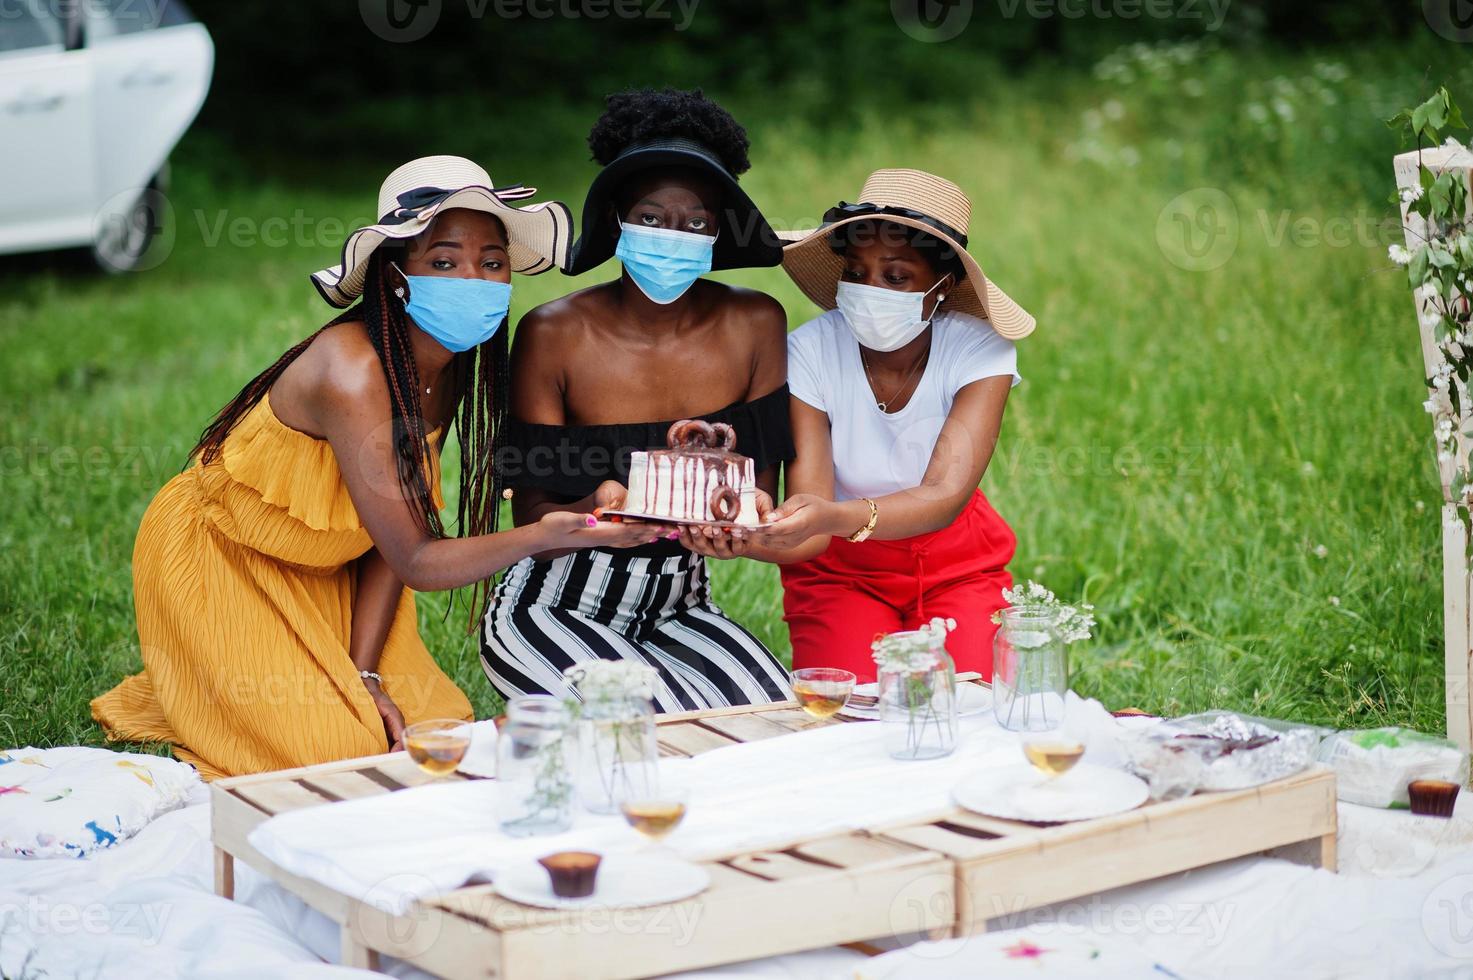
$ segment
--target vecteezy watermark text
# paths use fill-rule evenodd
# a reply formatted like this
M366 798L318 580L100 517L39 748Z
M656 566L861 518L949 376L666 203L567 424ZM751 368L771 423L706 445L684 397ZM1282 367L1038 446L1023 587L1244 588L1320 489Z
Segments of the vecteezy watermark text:
M489 17L505 20L641 20L670 22L673 30L680 32L688 29L696 13L700 0L464 0L466 11L472 19L479 20ZM384 40L397 43L410 43L425 38L439 23L444 7L443 0L359 0L360 15L370 31Z
M1201 21L1208 32L1217 31L1224 22L1231 0L994 0L997 15L1010 20L1021 16L1033 19L1162 20ZM958 37L971 24L977 5L973 0L891 0L892 16L898 26L911 38L928 43L939 43Z
M1399 219L1393 215L1364 209L1338 214L1301 213L1288 208L1274 209L1260 208L1250 211L1251 221L1243 219L1235 199L1217 187L1198 187L1173 197L1158 213L1155 230L1158 247L1169 263L1189 271L1209 271L1225 265L1235 254L1245 236L1258 235L1268 248L1382 248L1403 238Z
M148 29L160 26L170 0L0 0L0 24L24 18L28 20L62 21L74 16L79 16L86 20L110 20L119 25L125 25L131 29Z

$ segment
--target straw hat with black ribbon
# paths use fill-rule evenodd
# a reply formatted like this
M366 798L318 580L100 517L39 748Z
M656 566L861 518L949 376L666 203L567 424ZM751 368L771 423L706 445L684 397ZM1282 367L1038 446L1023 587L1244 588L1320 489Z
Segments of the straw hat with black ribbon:
M340 264L312 274L312 281L324 298L335 307L345 308L363 293L366 270L373 252L386 241L411 239L426 230L437 215L454 207L480 211L496 216L507 229L509 258L514 272L531 276L558 267L565 261L571 241L572 221L569 209L559 201L548 201L520 207L509 204L535 195L537 189L518 184L496 187L486 170L464 157L441 155L416 159L394 170L381 185L378 201L379 222L354 230L344 244Z
M816 304L827 311L836 308L837 285L844 268L844 258L830 245L835 229L858 222L883 221L926 232L955 251L967 274L959 284L948 290L938 309L965 313L984 319L1003 337L1014 341L1027 336L1035 329L1036 320L985 275L977 261L966 251L971 210L970 200L956 184L932 174L912 169L889 169L873 172L863 185L856 204L842 202L824 215L824 225L813 231L781 233L789 243L784 249L783 267L800 289Z
M712 259L713 270L777 266L782 260L782 243L760 211L712 149L695 140L684 137L670 137L637 142L625 148L600 171L591 184L582 210L582 232L563 271L572 276L595 268L615 254L619 219L615 212L618 189L625 181L647 170L664 167L693 169L711 178L724 195L719 207L720 219Z

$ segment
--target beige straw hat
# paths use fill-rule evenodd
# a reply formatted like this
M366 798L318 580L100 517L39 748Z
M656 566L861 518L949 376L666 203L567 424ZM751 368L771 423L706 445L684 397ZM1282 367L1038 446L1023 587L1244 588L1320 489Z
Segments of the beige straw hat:
M396 169L384 180L379 193L377 213L382 216L377 223L357 229L346 240L339 265L311 274L312 281L329 304L343 309L363 292L366 267L373 252L387 240L407 240L423 232L439 212L454 208L465 208L492 214L502 221L509 237L508 252L514 272L532 276L563 264L571 242L572 219L569 209L561 202L549 201L518 208L505 202L525 199L535 194L537 189L520 185L496 187L485 169L463 157L443 155L416 159Z
M1037 321L986 276L977 262L965 249L972 205L958 185L932 174L912 169L885 169L872 173L861 188L858 205L842 202L825 214L823 227L812 231L779 233L790 242L784 249L783 268L800 288L815 304L826 310L835 309L837 286L843 267L843 259L830 248L830 234L841 225L864 221L883 221L925 231L954 248L967 273L958 287L950 290L939 308L966 313L989 321L998 334L1013 341L1028 336L1035 328Z

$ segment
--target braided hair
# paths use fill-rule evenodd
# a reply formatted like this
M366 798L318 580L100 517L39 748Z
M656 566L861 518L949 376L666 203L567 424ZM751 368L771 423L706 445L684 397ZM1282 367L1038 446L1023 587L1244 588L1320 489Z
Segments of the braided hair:
M370 259L362 301L284 353L276 362L247 383L211 420L188 458L205 466L213 462L230 432L264 397L286 368L300 356L324 329L341 323L360 321L384 371L390 394L394 448L400 484L418 526L434 539L448 536L432 496L426 426L420 395L422 388L412 350L411 324L401 301L393 295L387 271L394 247L380 247ZM502 485L494 464L507 413L509 386L509 332L504 322L491 341L453 356L448 369L453 386L452 415L462 454L456 527L460 536L479 536L497 531ZM470 629L480 621L489 595L489 580L475 583L470 596Z

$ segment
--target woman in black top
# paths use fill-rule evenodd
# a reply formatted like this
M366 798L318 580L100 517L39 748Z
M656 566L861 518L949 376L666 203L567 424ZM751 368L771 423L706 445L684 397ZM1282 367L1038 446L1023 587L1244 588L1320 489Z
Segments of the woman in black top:
M512 414L499 455L518 525L535 521L547 510L585 510L622 505L631 451L663 446L669 424L684 417L726 422L736 429L739 451L756 459L759 486L770 498L776 490L778 465L794 456L788 418L785 311L763 293L698 278L705 270L779 265L781 243L733 176L748 169L746 134L725 110L697 92L643 90L614 95L588 138L594 157L603 166L584 203L582 234L565 271L580 274L617 255L624 266L620 278L576 292L529 312L518 325L512 357ZM619 553L603 549L536 555L507 572L485 621L481 659L489 679L503 695L532 692L568 693L560 675L570 664L592 658L641 660L658 670L657 707L663 711L769 701L786 697L785 671L762 643L712 605L705 559L669 540Z

